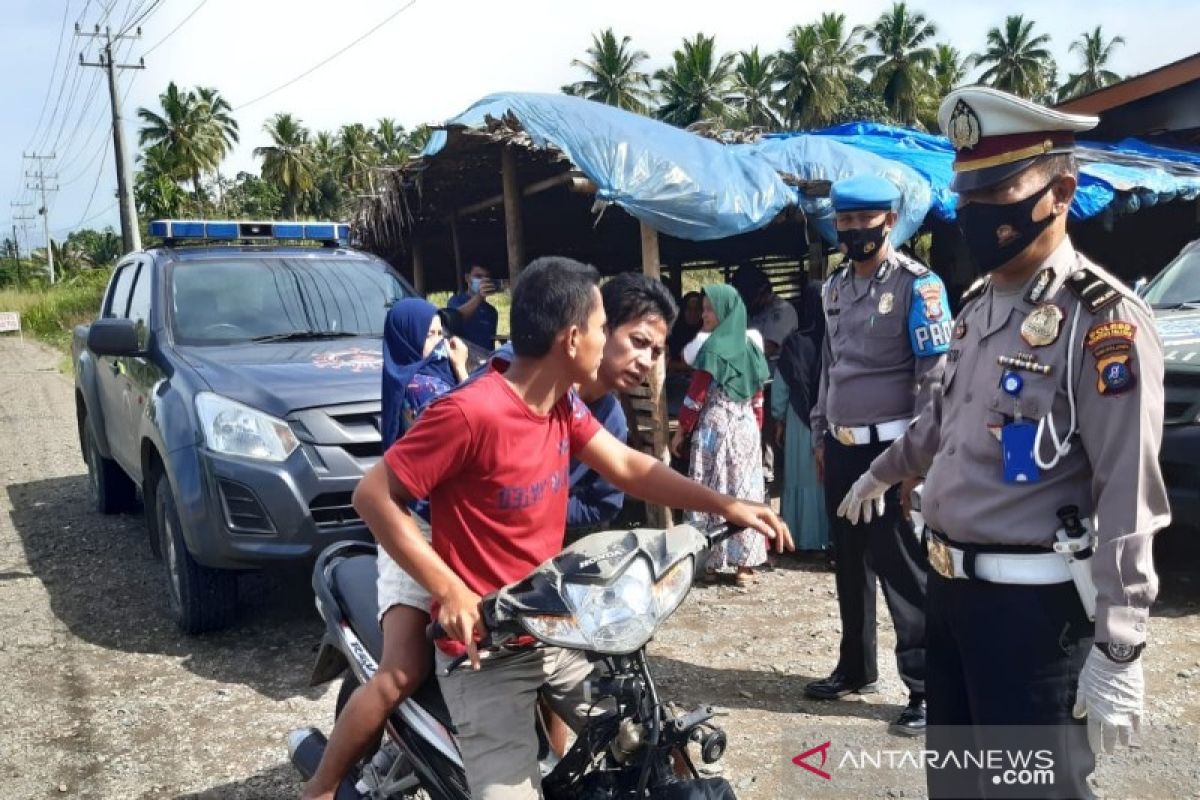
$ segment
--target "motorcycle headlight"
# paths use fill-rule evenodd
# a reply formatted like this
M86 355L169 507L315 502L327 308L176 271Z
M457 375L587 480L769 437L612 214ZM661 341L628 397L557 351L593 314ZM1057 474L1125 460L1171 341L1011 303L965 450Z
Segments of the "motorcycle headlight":
M593 585L568 582L564 585L565 598L573 616L533 615L522 617L522 621L531 633L547 643L611 654L631 653L643 646L653 634L659 620L673 612L683 600L692 583L694 567L690 556L676 564L655 584L647 559L636 559L619 578L607 585Z
M278 462L285 460L299 445L297 438L285 422L255 409L214 393L203 392L196 395L195 404L207 447L215 452L242 457Z

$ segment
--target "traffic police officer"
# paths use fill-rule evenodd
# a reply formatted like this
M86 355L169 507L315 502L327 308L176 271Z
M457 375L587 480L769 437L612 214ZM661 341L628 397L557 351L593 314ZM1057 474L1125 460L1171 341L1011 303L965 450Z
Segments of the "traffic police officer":
M810 418L818 467L823 474L827 507L832 512L857 477L888 444L902 435L940 377L951 334L951 316L940 277L891 246L887 238L896 220L897 188L883 177L863 175L839 181L831 189L839 242L849 262L830 277L822 291L828 333L824 341L818 398ZM890 730L914 736L925 729L925 559L906 513L902 513L899 492L890 492L882 512L859 523L830 516L842 630L838 663L830 677L807 684L805 694L817 699L837 699L849 694L877 690L876 580L878 576L896 630L898 671L909 692L909 703Z
M1151 552L1153 534L1171 521L1158 459L1163 417L1163 358L1151 311L1121 283L1075 250L1066 232L1067 214L1077 185L1073 133L1093 127L1097 118L1060 113L992 89L971 87L950 92L939 109L939 122L956 150L954 188L960 194L959 224L981 280L968 291L954 329L941 393L923 409L909 431L871 464L838 509L852 519L879 502L887 485L924 474L923 506L931 571L927 612L928 748L940 753L964 745L962 730L944 737L937 726L968 726L975 746L1013 746L995 726L1039 726L1033 739L1025 731L1023 746L1048 746L1054 751L1054 796L1092 796L1084 779L1094 768L1094 754L1131 740L1141 721L1144 688L1139 657L1146 641L1149 610L1158 588ZM994 789L986 774L955 774L926 766L931 797L985 795Z

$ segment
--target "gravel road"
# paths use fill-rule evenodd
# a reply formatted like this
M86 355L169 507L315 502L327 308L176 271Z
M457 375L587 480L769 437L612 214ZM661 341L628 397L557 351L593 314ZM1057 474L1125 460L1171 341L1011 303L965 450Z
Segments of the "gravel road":
M90 508L85 470L76 441L71 381L56 371L59 355L34 343L0 338L0 596L0 780L5 798L293 798L300 787L286 761L285 736L290 728L315 723L327 728L334 700L332 688L310 689L306 680L321 630L304 572L247 576L242 582L243 611L239 625L221 634L186 639L177 632L164 611L161 565L151 556L140 514L104 518ZM864 701L820 705L802 698L803 682L826 673L835 658L837 621L832 575L819 564L788 558L750 589L707 588L696 591L651 647L665 695L684 704L713 703L722 709L731 747L722 768L743 800L806 796L801 774L789 762L804 731L822 727L885 746L915 748L917 744L880 735L905 698L890 658L890 622L880 606L882 692ZM1149 730L1144 749L1100 770L1099 787L1128 786L1109 796L1195 797L1200 781L1200 588L1195 559L1171 557L1153 627L1153 647L1146 652ZM874 796L919 796L920 792L881 777Z

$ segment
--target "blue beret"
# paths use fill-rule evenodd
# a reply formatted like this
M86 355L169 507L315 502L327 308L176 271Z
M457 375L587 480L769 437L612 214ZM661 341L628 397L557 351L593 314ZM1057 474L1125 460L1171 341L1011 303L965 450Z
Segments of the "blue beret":
M900 196L898 189L888 179L875 175L858 175L835 182L831 188L830 197L835 213L868 210L893 210Z

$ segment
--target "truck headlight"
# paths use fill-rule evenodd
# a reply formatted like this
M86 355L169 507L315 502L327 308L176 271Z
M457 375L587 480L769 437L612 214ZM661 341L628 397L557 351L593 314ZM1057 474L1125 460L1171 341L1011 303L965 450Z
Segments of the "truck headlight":
M300 444L286 422L215 393L203 392L196 395L195 404L207 447L217 453L276 462L284 461Z
M675 564L654 583L648 560L639 557L613 582L601 585L566 582L562 591L573 616L529 615L520 617L526 629L545 642L562 646L586 649L608 654L621 654L635 651L648 641L661 621L678 607L691 587L694 569L692 557L688 557Z

